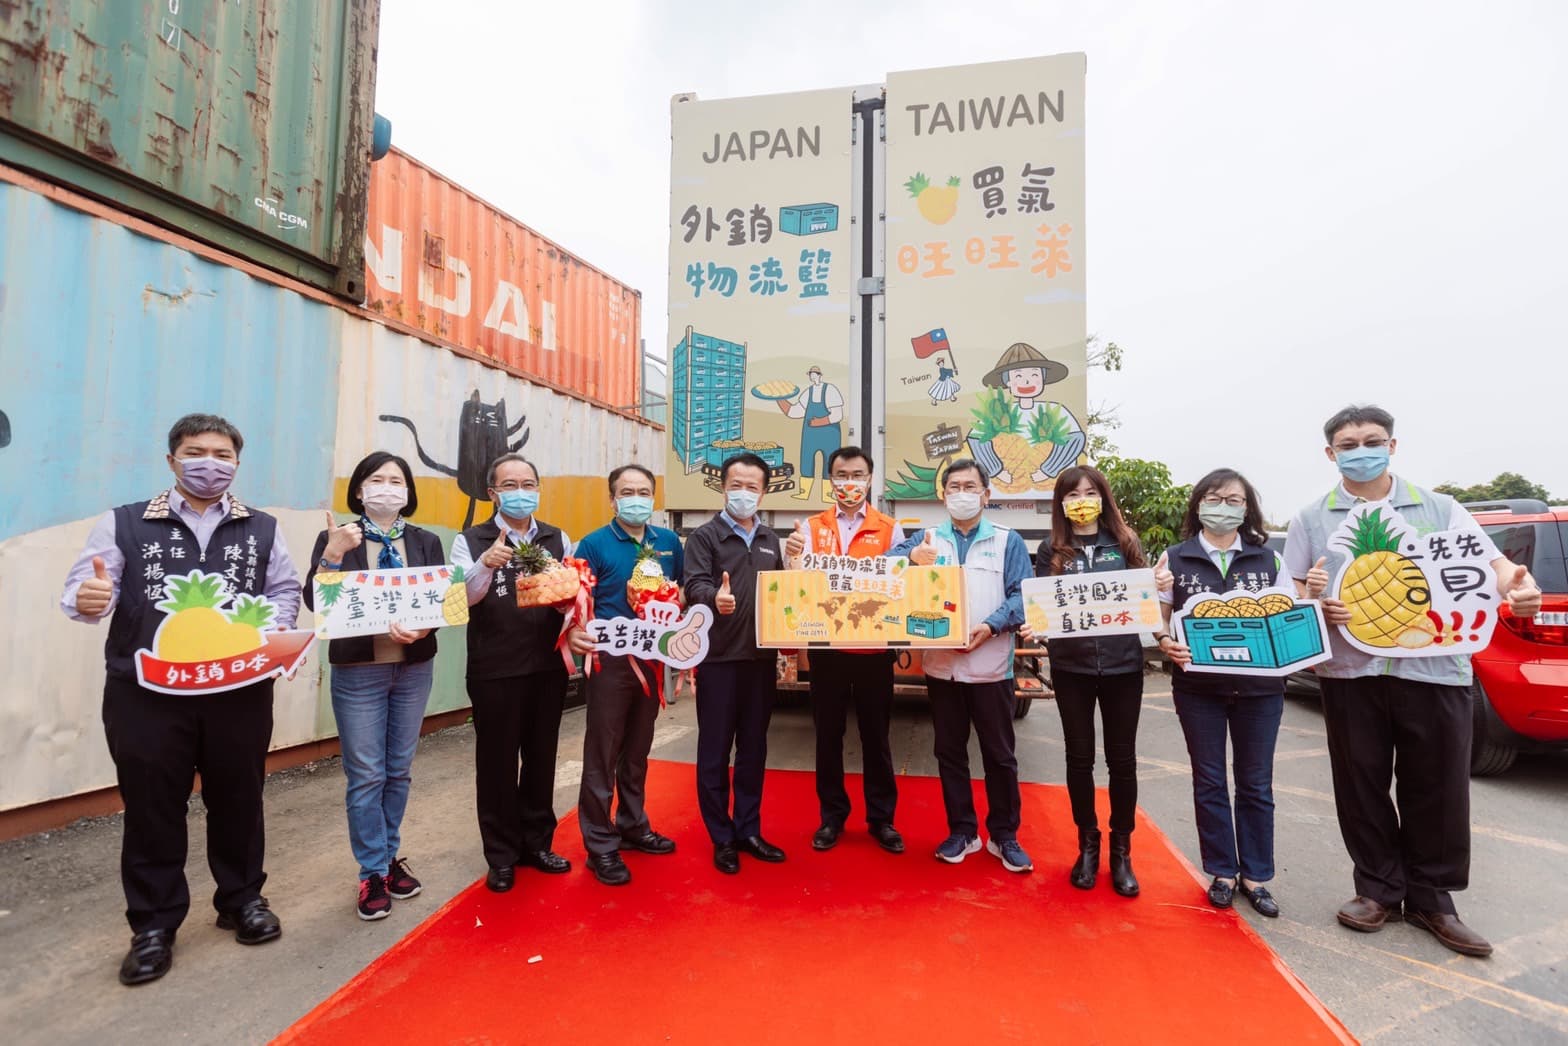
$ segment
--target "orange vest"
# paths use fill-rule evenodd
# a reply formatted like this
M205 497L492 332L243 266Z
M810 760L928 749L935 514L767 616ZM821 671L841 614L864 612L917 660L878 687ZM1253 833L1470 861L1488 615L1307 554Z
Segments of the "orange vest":
M859 558L867 558L885 555L891 547L894 523L892 518L867 505L865 518L860 528L853 537L847 550L840 548L840 530L837 520L838 508L834 506L811 518L808 524L812 537L810 550L821 554L844 555Z

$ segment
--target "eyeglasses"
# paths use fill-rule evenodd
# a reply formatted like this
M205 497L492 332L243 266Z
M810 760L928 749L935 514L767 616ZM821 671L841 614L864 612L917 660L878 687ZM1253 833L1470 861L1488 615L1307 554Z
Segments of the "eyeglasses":
M857 473L836 473L830 477L832 481L841 482L868 482L870 478L870 473L866 472L859 472Z
M1227 497L1220 497L1209 494L1201 499L1200 504L1207 507L1216 507L1222 505L1234 507L1245 507L1247 502L1244 495L1239 495Z
M526 491L533 491L538 489L538 485L537 481L506 481L493 488L502 492L513 492L521 490Z
M1373 437L1361 442L1350 441L1348 440L1334 443L1334 450L1341 452L1349 452L1360 448L1375 449L1385 447L1389 441L1379 437Z

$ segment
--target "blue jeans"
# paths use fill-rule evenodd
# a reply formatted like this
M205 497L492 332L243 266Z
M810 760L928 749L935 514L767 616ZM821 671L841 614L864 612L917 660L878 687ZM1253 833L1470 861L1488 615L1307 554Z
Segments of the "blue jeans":
M1175 694L1175 706L1186 740L1192 768L1195 816L1204 871L1211 876L1235 878L1238 874L1255 883L1265 883L1274 877L1274 803L1272 784L1274 753L1283 710L1283 692L1269 696L1235 697ZM1235 787L1234 817L1227 787L1226 754L1228 733L1233 752Z
M340 738L343 765L347 779L346 806L351 846L363 880L373 873L384 876L399 852L401 823L407 804L411 778L411 766L433 680L433 660L416 663L376 664L331 667L331 698Z

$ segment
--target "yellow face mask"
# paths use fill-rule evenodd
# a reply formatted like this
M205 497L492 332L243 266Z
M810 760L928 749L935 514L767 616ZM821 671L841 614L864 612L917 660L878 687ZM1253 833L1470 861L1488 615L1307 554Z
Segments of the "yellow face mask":
M1084 525L1099 519L1102 509L1099 497L1081 497L1064 500L1063 505L1064 513L1069 521L1075 524Z

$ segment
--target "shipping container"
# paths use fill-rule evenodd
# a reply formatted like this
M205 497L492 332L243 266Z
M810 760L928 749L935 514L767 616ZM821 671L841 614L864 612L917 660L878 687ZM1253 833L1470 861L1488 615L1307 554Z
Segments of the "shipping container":
M544 479L540 516L578 538L607 521L610 511L604 478L611 467L634 460L662 472L662 431L648 423L568 396L389 324L373 314L162 229L0 165L0 411L9 421L10 443L0 445L0 634L11 638L0 683L0 812L114 784L100 716L104 630L70 621L58 609L63 579L97 517L112 506L149 497L171 482L164 458L167 428L181 414L198 409L227 416L246 437L234 488L236 496L277 516L294 561L302 570L328 506L345 514L347 480L355 463L372 450L388 449L411 462L420 498L415 522L437 533L446 548L467 520L489 518L468 466L504 441L537 462ZM286 748L334 736L324 657L314 652L299 677L277 683L273 748ZM460 628L442 630L430 716L465 707L465 636Z
M636 410L639 404L641 295L404 153L396 149L372 167L366 240L366 307L531 375L553 386L621 410Z
M0 161L27 169L356 302L362 301L364 220L372 141L379 0L9 0L0 4Z

